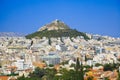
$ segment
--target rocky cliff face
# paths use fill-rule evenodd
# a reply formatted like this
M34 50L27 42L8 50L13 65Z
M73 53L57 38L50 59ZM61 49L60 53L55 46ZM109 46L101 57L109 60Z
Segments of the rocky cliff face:
M59 20L56 20L52 22L46 25L45 25L38 30L38 31L49 30L53 30L66 29L70 29L68 25L67 25L63 22Z

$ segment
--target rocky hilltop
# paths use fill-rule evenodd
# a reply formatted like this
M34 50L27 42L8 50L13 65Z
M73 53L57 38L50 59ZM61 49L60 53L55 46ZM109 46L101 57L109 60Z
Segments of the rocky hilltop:
M70 29L68 25L67 25L63 22L57 19L54 21L53 21L50 23L46 25L45 25L38 30L38 31L49 30L53 30L66 29Z
M86 39L90 39L89 38L85 33L77 31L78 30L72 29L67 25L63 22L59 20L54 20L56 21L53 21L50 23L42 27L37 31L33 33L26 36L26 38L30 39L33 38L41 38L45 37L48 38L52 38L52 37L56 38L61 37L59 38L66 37L70 37L70 38L74 37L81 36L85 39L88 40Z

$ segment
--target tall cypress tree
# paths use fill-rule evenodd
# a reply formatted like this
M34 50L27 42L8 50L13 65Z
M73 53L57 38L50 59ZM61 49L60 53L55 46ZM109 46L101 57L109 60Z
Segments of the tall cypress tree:
M48 38L48 44L51 45L51 40L52 39Z
M84 76L83 67L83 65L81 61L80 70L80 80L84 80Z
M77 58L75 69L77 73L78 72L80 68L80 65L79 58Z
M77 58L75 69L75 74L76 72L75 76L76 74L76 79L74 80L84 80L84 76L83 67L82 61L80 65L79 58Z
M85 62L88 60L86 54L85 56Z

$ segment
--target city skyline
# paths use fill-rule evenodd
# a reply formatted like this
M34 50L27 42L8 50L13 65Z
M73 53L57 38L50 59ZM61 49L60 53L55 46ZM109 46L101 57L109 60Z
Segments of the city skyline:
M120 29L119 31L120 21L120 4L119 0L90 0L92 1L86 0L9 0L1 0L0 3L0 32L15 32L28 33L32 33L36 31L41 27L46 24L47 24L56 19L58 19L64 22L68 25L73 29L77 29L78 31L90 33L95 34L106 35L114 37L120 37L119 35Z

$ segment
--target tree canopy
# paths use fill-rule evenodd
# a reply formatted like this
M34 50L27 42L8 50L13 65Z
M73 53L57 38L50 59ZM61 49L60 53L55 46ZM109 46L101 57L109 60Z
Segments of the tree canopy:
M75 30L71 29L61 29L63 30L60 29L58 30L46 30L35 32L26 36L26 38L30 39L33 38L37 37L40 38L47 37L48 38L55 37L53 38L64 37L71 37L69 38L80 36L84 36L82 37L86 40L90 39L85 33L81 32L78 31L74 29Z

